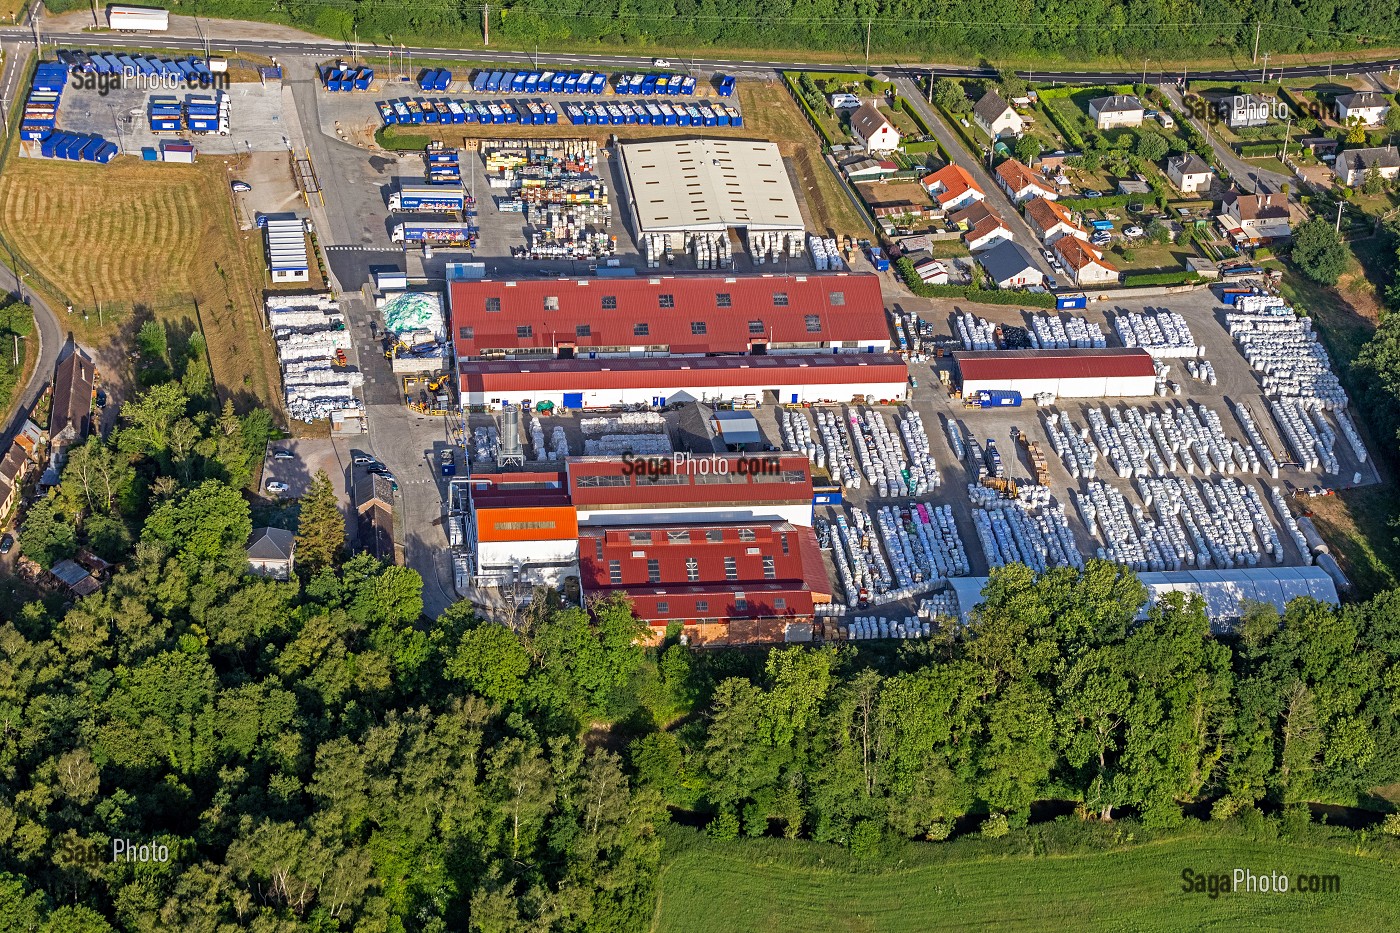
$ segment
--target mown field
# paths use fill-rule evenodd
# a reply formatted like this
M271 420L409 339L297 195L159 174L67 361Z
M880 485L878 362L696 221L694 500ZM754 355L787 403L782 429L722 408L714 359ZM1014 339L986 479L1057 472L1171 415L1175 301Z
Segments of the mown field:
M1222 929L1378 931L1400 929L1400 899L1395 896L1396 865L1329 849L1232 839L1176 839L1108 852L1071 856L979 858L948 857L930 845L927 862L879 872L857 872L823 863L810 844L767 840L726 843L697 840L669 862L662 874L652 933L917 933L947 929L1164 931ZM1205 873L1228 872L1237 866L1259 873L1338 875L1341 893L1226 894L1216 898L1182 891L1182 869Z
M261 243L256 235L235 229L224 161L211 159L190 167L142 162L126 157L104 166L19 158L12 153L0 178L0 233L31 273L28 283L52 301L64 327L98 350L109 379L135 328L149 316L187 329L203 324L215 377L224 393L244 405L259 402L278 408L277 370L270 342L262 338L260 298L263 285Z

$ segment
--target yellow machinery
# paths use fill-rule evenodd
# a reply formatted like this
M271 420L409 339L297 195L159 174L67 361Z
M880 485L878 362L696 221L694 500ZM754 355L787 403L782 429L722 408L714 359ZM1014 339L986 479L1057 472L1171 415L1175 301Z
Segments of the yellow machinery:
M443 373L429 381L427 388L428 392L435 393L441 390L448 383L448 373Z
M999 492L1003 498L1014 499L1018 498L1019 490L1014 479L991 477L984 477L981 481L981 485Z
M409 348L406 344L401 341L395 339L391 339L390 347L385 352L385 358L389 360L394 360L399 352L408 350Z

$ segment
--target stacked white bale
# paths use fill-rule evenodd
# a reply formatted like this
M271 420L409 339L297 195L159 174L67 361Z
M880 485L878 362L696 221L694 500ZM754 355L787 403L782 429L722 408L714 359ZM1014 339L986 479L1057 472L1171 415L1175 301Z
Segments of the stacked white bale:
M1306 470L1316 472L1320 465L1318 440L1312 421L1308 418L1302 402L1295 397L1276 398L1270 401L1270 408L1289 448L1293 451L1297 464Z
M818 433L826 452L826 461L828 470L834 482L840 482L849 489L860 489L863 483L860 472L856 469L848 435L840 421L834 413L827 409L815 409Z
M549 456L545 438L543 422L539 417L533 418L526 414L531 439L531 443L534 454L533 459L537 461L543 461Z
M929 438L919 413L911 408L904 408L897 417L900 434L909 455L910 484L913 494L918 495L929 492L941 485L941 478L933 454Z
M473 436L473 442L475 458L478 462L494 462L499 454L499 435L496 426L479 426L474 429Z
M590 456L615 456L629 453L635 456L670 456L673 452L673 447L668 434L609 434L598 437L584 438L584 454Z
M956 421L951 418L947 418L945 424L950 446L952 449L955 457L958 461L962 461L965 457L965 449L962 430Z
M617 434L647 434L665 430L666 420L662 415L654 412L625 412L617 415L582 418L579 426L585 435Z
M963 543L957 529L950 505L930 506L924 503L917 503L910 510L914 531L935 573L942 578L969 575L970 566Z
M880 496L902 498L912 494L917 496L928 490L911 488L905 477L913 479L908 462L903 455L900 447L889 431L883 415L867 408L860 414L850 414L851 429L867 477L875 486Z
M1212 386L1217 385L1217 377L1213 365L1208 360L1203 359L1199 360L1187 360L1185 366L1189 374L1193 377Z
M1070 316L1066 318L1040 313L1032 316L1028 335L1033 348L1045 349L1100 348L1106 346L1105 336L1099 323L1091 324L1084 318Z
M1234 401L1232 405L1236 418L1245 432L1255 453L1272 478L1278 479L1279 465L1268 444L1258 427L1251 412L1242 402Z
M1064 462L1067 469L1073 478L1096 479L1098 450L1086 442L1087 431L1082 432L1073 425L1067 412L1043 412L1046 432L1053 450Z
M813 442L811 424L804 411L779 408L779 423L784 449L804 454L810 462L825 469L826 459L824 449Z
M566 432L562 426L555 426L551 434L550 448L551 452L551 459L560 460L567 458L570 454L569 444Z
M976 351L996 350L995 326L986 320L975 316L969 312L963 312L953 318L955 330L965 349Z
M1196 343L1184 318L1176 312L1165 310L1155 312L1119 312L1114 319L1114 326L1120 339L1125 347L1141 347L1155 357L1198 357L1203 350Z
M826 238L823 242L824 249L827 255L829 267L830 271L841 271L845 269L845 264L842 258L837 242L834 238Z
M1368 456L1367 451L1362 440L1348 411L1343 409L1337 409L1332 412L1334 417L1342 431L1358 463L1366 463Z
M1079 509L1086 525L1104 543L1095 556L1124 564L1136 571L1148 571L1150 562L1159 561L1157 549L1149 537L1145 540L1139 529L1148 523L1139 508L1134 516L1120 490L1098 481L1088 482L1082 494L1071 491L1071 497Z
M974 506L973 521L989 565L995 567L1020 562L1039 573L1056 566L1083 567L1083 562L1063 508L1052 503L1046 487L1033 487L1044 492L1013 500L1005 499L985 487L969 485L969 496Z

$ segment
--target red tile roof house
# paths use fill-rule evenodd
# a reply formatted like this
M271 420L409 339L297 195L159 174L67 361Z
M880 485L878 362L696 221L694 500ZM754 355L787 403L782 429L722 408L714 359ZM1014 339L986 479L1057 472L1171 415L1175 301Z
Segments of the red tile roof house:
M985 193L970 173L958 165L951 164L922 178L921 184L945 212L957 211L985 198Z
M1049 246L1063 236L1071 236L1088 241L1089 232L1077 222L1071 212L1054 201L1046 198L1034 198L1025 203L1025 219L1043 245Z
M1044 182L1038 174L1022 163L1014 159L1007 159L997 166L995 172L999 184L1015 204L1019 204L1031 198L1041 197L1052 199L1058 198L1058 193Z

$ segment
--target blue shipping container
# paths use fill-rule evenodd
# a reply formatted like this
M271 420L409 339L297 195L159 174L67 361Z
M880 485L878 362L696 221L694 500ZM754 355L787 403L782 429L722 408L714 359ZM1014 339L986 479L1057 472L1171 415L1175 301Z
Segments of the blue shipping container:
M477 71L472 82L472 90L478 92L482 92L486 90L486 86L490 76L488 72L484 71Z
M1079 294L1060 294L1056 296L1056 310L1072 310L1083 309L1087 307L1087 296L1081 293Z
M986 407L1016 407L1022 404L1021 392L1008 390L982 390L978 394L981 404Z

